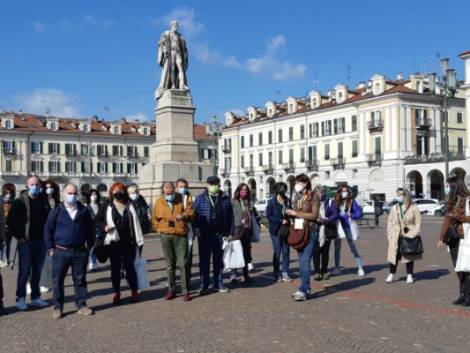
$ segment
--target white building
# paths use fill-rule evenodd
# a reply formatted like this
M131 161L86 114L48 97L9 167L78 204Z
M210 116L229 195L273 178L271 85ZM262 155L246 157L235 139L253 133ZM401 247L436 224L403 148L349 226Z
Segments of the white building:
M378 197L389 201L394 195L397 187L409 187L414 197L430 197L440 199L444 198L443 126L444 122L442 88L435 74L426 75L414 74L405 80L400 76L392 81L381 75L374 75L367 83L362 82L352 89L341 83L324 95L314 90L304 98L289 97L285 102L278 103L269 100L263 109L251 106L244 117L226 112L226 125L219 143L219 163L222 182L227 191L232 190L241 182L248 183L258 198L269 196L276 181L285 181L292 188L295 174L305 173L311 177L313 183L333 186L344 182L358 186L360 195L364 198ZM450 171L464 177L470 165L469 128L469 102L465 111L464 90L457 91L457 96L448 100L449 110L449 131ZM462 57L466 58L466 75L467 103L470 95L468 88L470 81L469 52Z

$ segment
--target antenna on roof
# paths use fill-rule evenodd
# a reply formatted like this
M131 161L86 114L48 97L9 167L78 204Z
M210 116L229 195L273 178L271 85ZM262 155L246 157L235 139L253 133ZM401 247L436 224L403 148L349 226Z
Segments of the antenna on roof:
M50 108L48 107L47 106L45 110L46 116L49 116L50 114Z
M316 71L314 74L314 82L313 80L314 87L317 91L318 90L320 82L318 78L318 74Z
M275 92L275 93L279 98L280 99L282 95L282 91L276 89Z
M347 80L348 84L349 84L352 77L351 74L351 68L350 64L347 64Z

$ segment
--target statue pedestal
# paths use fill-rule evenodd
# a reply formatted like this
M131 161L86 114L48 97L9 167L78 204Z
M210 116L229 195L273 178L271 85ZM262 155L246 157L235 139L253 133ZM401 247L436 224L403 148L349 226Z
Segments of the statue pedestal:
M150 153L150 163L142 168L139 174L139 181L141 193L147 200L153 203L154 199L161 194L161 185L163 181L175 181L179 178L184 178L188 181L191 191L196 194L205 187L206 178L213 174L213 166L199 161L198 143L194 139L194 118L195 108L193 104L190 90L183 90L167 89L158 101L155 111L156 123L156 142L152 145Z

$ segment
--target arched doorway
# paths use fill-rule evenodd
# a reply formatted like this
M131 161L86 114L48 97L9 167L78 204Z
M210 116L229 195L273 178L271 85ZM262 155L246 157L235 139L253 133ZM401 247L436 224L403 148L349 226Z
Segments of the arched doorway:
M275 181L273 177L268 177L266 181L267 191L266 197L273 197L275 192L274 188L275 182Z
M230 180L228 179L227 178L224 182L224 190L227 195L231 198L232 198L232 185Z
M288 194L291 195L293 194L295 185L295 177L292 175L290 175L287 179L288 190Z
M251 192L252 198L253 201L257 200L257 191L256 182L254 178L250 178L247 183L250 188Z
M419 198L424 197L423 192L423 179L419 171L412 171L408 173L407 177L407 181L408 187L413 198Z
M465 182L465 178L466 174L465 170L459 167L455 167L457 168L452 169L450 173L450 174L454 174L457 175L458 178Z
M428 174L428 184L430 187L430 197L435 199L442 200L445 198L444 189L444 176L442 172L438 170L431 170Z

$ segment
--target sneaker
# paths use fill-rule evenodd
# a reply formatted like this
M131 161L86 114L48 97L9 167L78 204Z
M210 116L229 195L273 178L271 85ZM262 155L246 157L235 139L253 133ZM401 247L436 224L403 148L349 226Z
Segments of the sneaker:
M174 292L175 291L169 291L165 297L164 299L167 300L171 300L175 298L176 296Z
M247 267L250 272L254 270L254 266L253 263L248 263Z
M328 272L323 275L323 280L329 280L330 278L330 273Z
M117 305L120 304L121 298L121 294L119 293L115 293L112 300L113 304Z
M45 301L40 298L35 298L37 299L31 300L30 305L35 307L39 307L41 308L50 306L49 305L49 303Z
M203 296L208 294L209 293L209 289L207 288L200 288L197 293L199 297L200 296Z
M1 260L0 261L0 268L4 268L8 266L9 265L7 261Z
M323 279L321 274L317 273L314 275L314 280L317 281L321 281Z
M393 276L393 274L389 274L386 279L385 282L388 283L392 283L393 281L394 274Z
M47 287L41 286L40 288L40 292L42 293L46 293L51 291L51 289Z
M307 295L300 291L297 291L297 292L293 294L293 297L295 301L306 301L307 299Z
M192 301L190 300L192 299L190 293L188 292L189 293L185 293L183 297L183 300L186 302Z
M85 306L81 308L77 311L79 315L89 316L94 314L94 311L87 306Z
M238 278L236 274L234 273L232 273L230 277L230 281L233 285L234 284L238 281Z
M462 305L464 303L465 299L465 297L463 293L461 293L459 297L454 301L452 303L455 305Z
M90 261L88 265L89 272L90 271L94 272L97 271L97 264Z
M293 280L287 273L283 273L282 276L282 281L285 282L292 282Z
M230 292L230 289L226 287L222 286L222 287L215 288L217 292L222 293L226 293Z
M16 308L21 311L26 311L28 309L28 305L26 303L24 298L19 298L16 303Z
M334 276L339 276L341 272L340 268L336 267L331 271L331 275Z
M58 308L54 308L56 309L53 309L52 316L53 319L61 319L63 317L63 313L62 309Z
M414 279L412 275L413 274L408 274L407 276L406 283L411 284L415 283L414 282Z
M361 266L358 270L357 274L359 277L363 277L365 276L365 272L363 268Z

